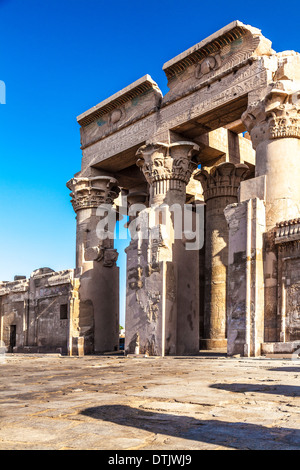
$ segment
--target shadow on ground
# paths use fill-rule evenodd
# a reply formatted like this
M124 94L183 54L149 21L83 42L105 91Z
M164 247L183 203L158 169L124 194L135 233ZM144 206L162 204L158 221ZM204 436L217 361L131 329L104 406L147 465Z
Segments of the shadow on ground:
M131 427L157 434L161 434L173 437L228 447L233 449L268 450L299 450L300 446L300 431L296 429L280 428L269 428L264 426L238 422L234 423L230 422L214 420L199 420L192 417L147 411L123 405L107 405L87 408L80 413L86 416L103 421L114 423L121 426Z
M261 393L266 393L285 396L288 397L300 397L300 386L294 386L275 384L277 385L257 384L251 384L235 383L229 384L214 384L209 386L212 388L238 393L252 392Z
M300 373L300 367L279 367L277 368L273 368L267 369L270 371L288 372Z

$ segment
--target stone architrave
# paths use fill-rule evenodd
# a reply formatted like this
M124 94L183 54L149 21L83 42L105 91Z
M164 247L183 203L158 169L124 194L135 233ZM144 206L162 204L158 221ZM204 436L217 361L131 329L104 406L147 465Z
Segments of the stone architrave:
M244 164L235 164L226 162L214 167L210 171L202 170L194 177L201 182L203 187L203 193L206 206L205 245L205 276L204 321L204 331L200 333L202 338L200 342L201 349L211 349L226 348L227 344L227 318L226 313L228 254L228 227L224 214L224 210L227 205L237 202L239 185L241 181L246 177L249 172L249 168Z
M80 279L78 325L73 332L74 342L79 344L84 353L100 353L108 351L113 351L118 348L119 322L119 269L116 265L118 254L114 248L113 235L114 223L108 227L107 238L100 238L97 229L99 223L106 214L104 210L99 214L99 208L103 205L107 206L109 210L119 193L118 183L116 179L109 176L100 175L92 177L75 177L68 182L67 186L71 191L72 203L76 216L77 223L76 246L76 274ZM79 342L78 338L82 338Z

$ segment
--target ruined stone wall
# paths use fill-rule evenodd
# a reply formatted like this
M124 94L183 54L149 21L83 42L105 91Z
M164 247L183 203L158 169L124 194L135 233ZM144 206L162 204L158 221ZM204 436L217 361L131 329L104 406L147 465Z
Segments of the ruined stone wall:
M278 248L278 308L277 341L287 342L300 341L300 247L300 219L295 219L289 221L277 224L275 236L275 242Z
M66 354L68 350L70 327L70 305L73 277L73 270L68 270L59 272L55 272L47 268L44 268L33 272L30 278L0 283L0 337L10 352L61 352Z

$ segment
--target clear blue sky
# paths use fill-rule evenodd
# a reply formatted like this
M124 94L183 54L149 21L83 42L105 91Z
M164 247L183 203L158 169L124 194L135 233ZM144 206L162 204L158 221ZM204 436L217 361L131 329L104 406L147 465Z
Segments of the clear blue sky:
M300 51L299 19L299 1L292 0L286 3L257 1L220 1L208 2L189 0L184 2L165 0L146 2L139 1L63 0L0 0L0 79L6 83L7 90L6 105L0 105L0 154L1 160L0 183L1 192L0 207L0 280L12 280L15 274L29 275L35 268L49 266L56 270L75 267L75 217L65 183L80 169L81 158L79 128L76 116L146 74L150 74L165 95L167 91L167 83L162 67L165 62L237 18L261 29L263 34L272 40L275 51L292 49ZM120 255L120 266L124 265L123 244Z

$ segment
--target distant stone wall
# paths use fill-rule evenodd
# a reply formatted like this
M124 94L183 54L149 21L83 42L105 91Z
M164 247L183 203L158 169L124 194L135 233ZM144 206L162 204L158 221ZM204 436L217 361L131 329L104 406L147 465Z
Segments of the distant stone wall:
M68 270L56 272L48 268L43 268L33 272L29 279L16 277L14 282L0 282L0 340L4 342L9 352L56 352L67 353L68 349L70 329L70 316L71 294L73 286L73 270Z

